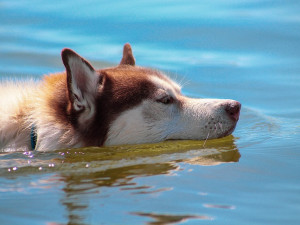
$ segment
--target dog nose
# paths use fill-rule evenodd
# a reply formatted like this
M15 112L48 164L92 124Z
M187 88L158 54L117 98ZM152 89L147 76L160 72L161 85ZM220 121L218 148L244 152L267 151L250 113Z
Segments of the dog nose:
M241 104L239 102L235 101L230 101L230 102L226 104L225 109L225 110L228 114L231 119L236 122L239 120L240 111L241 107Z

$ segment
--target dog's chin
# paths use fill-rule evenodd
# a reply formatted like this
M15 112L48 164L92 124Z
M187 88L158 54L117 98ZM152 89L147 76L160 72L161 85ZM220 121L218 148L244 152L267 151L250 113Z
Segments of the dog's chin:
M234 131L236 127L236 122L234 125L225 132L222 134L221 134L219 138L225 137L231 135Z
M234 124L230 127L228 129L217 132L213 133L214 132L210 133L208 132L207 138L205 138L209 140L221 138L231 135L234 131L236 127L236 123Z

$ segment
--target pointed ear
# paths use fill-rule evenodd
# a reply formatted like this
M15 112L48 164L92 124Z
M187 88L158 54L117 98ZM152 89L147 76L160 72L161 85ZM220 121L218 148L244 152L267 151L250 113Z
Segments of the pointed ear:
M69 97L72 107L76 111L81 112L85 110L92 110L93 103L95 94L97 91L97 86L99 77L92 66L85 59L81 57L76 53L73 50L65 48L63 49L61 54L62 56L62 60L65 66L67 74L67 85L68 89Z
M126 43L123 48L123 55L122 59L120 63L120 65L130 65L134 66L135 64L135 59L133 55L131 47L129 43Z

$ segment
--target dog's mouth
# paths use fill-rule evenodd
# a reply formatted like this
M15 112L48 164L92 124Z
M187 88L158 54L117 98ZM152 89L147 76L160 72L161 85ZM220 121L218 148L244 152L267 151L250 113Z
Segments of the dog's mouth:
M225 137L232 134L234 131L236 127L236 123L237 124L236 122L227 132L225 132L223 136L220 137Z
M236 127L237 123L237 121L230 125L225 122L218 122L213 124L213 126L209 126L209 124L208 123L205 127L207 131L207 136L205 139L205 140L210 139L222 138L232 134L234 131Z

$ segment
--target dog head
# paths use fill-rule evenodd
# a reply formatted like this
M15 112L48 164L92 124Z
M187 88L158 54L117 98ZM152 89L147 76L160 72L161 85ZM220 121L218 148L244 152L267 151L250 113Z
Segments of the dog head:
M149 143L162 141L170 139L193 139L200 140L224 137L232 133L238 120L241 106L239 102L232 100L210 99L195 99L184 96L181 92L181 87L161 72L151 69L136 66L130 45L125 43L122 60L118 66L110 68L95 70L90 63L70 49L64 49L61 54L67 73L67 86L69 102L68 110L71 123L83 139L84 146L93 145L99 146L107 145Z

